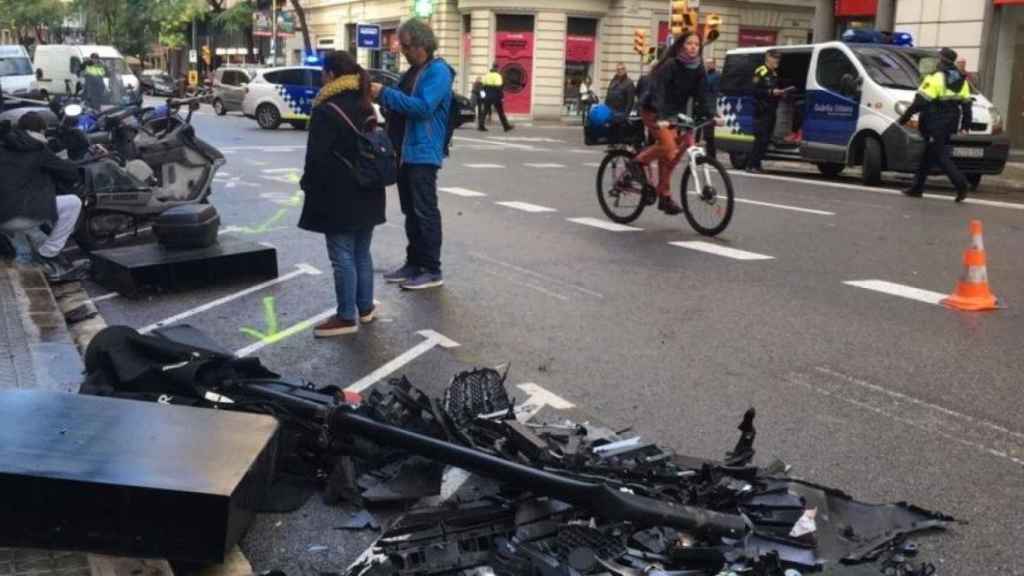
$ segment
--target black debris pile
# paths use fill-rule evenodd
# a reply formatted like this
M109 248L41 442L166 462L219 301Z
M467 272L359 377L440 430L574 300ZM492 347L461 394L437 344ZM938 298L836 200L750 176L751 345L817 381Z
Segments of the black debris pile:
M363 503L408 502L439 494L446 465L494 480L494 489L450 498L437 507L412 510L384 530L372 553L350 569L350 576L419 576L466 573L516 576L637 575L797 576L801 574L930 576L935 570L908 539L917 533L944 529L954 518L904 503L878 505L859 502L838 490L789 477L785 464L754 465L755 411L747 410L738 427L741 436L721 461L683 456L638 437L586 423L521 421L504 386L505 375L494 369L479 369L455 375L441 398L432 398L401 377L359 399L336 387L320 388L282 378L251 359L239 359L216 348L195 331L177 329L144 336L122 327L98 334L86 355L90 392L223 409L272 413L284 423L283 473L298 471L315 480L328 500ZM346 521L339 528L356 529L376 523L371 516Z

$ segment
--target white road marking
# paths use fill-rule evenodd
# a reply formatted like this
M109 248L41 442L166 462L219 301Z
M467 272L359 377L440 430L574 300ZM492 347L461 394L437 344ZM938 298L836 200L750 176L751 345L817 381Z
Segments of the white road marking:
M412 361L437 346L448 349L458 347L458 343L433 330L422 330L416 333L423 336L425 340L384 365L345 388L346 391L361 392L381 380L385 378Z
M281 173L285 173L298 172L302 170L302 168L273 168L271 169L262 169L261 172L270 174Z
M236 152L245 151L258 151L271 153L276 152L288 152L304 150L306 146L290 146L285 145L281 146L229 146L220 148L219 150L224 151Z
M824 378L819 382L812 382L809 375L791 374L787 381L807 388L822 395L834 398L920 430L937 435L962 445L1019 465L1024 465L1024 434L986 420L980 419L937 405L929 403L826 367L816 367L815 371Z
M240 357L245 357L264 348L265 347L280 341L297 333L304 331L329 318L337 314L337 307L332 307L312 317L302 321L272 336L263 339L250 345L235 351L235 356Z
M743 203L747 204L774 208L791 211L818 215L827 216L835 216L835 212L805 208L789 205L771 203L751 200L747 199L735 198L736 203Z
M572 149L568 152L579 154L603 154L605 150L601 149Z
M596 218L586 217L582 217L580 218L569 218L568 221L580 224L594 227L610 231L617 232L642 231L643 229L641 228L625 225Z
M926 303L935 305L939 305L942 300L948 297L949 295L882 280L861 280L859 281L846 281L844 284L901 297Z
M546 406L550 407L557 410L566 410L574 408L575 404L540 386L534 383L526 383L516 386L527 395L526 401L515 408L517 414L517 418L524 421L528 420L537 414Z
M505 201L503 202L496 202L496 204L507 207L531 213L556 212L556 209L530 203L517 201Z
M472 163L470 164L464 164L464 166L468 168L481 169L502 169L506 167L500 164L486 163Z
M496 145L511 149L516 149L530 151L537 151L537 148L533 146L524 144L517 144L491 139L486 139L488 140L458 136L454 136L452 140L466 142L471 142L481 144Z
M459 187L442 187L438 190L458 196L465 197L486 197L485 193L480 192Z
M678 242L670 242L669 244L676 246L744 261L770 260L775 257L767 255L735 249L708 242L700 241L680 241Z
M223 234L227 234L240 232L244 230L244 228L239 226L229 225L231 226L226 226L219 229L218 235Z
M797 183L813 186L825 186L899 196L902 195L901 191L892 189L831 182L826 181L768 174L752 174L738 170L730 170L730 174L754 178L758 178ZM972 198L968 197L963 203L991 207L1024 210L1024 204ZM945 195L926 193L923 198L953 201L954 197L950 195Z
M109 293L89 299L94 303L102 302L108 300L115 298L120 296L120 294L116 292Z
M524 165L528 167L540 169L555 168L563 168L567 167L563 164L555 163L525 163Z
M265 162L252 160L250 159L246 159L245 162L251 165L259 167L261 166L265 166L268 164Z
M537 272L495 259L478 252L470 252L469 255L478 259L516 271L522 274L532 276L550 283L574 290L584 294L599 298L604 298L603 294L560 280Z
M321 271L306 263L296 264L296 270L274 279L261 283L231 294L146 326L137 331L144 334L156 329L182 320L253 293L303 275L320 275Z
M566 143L562 140L544 137L507 136L491 136L486 139L501 142L526 142L549 143Z
M535 290L549 296L553 297L562 301L569 301L569 297L565 295L548 289L542 286L535 284L518 280L506 273L502 273L484 268L480 268L480 271L503 279L504 282L509 282L528 288Z
M590 167L599 168L601 164L598 162L586 162L582 164L584 165L582 166Z

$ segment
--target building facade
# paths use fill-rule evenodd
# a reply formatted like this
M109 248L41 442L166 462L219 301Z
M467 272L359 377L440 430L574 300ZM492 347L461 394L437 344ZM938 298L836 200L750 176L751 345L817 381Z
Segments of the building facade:
M631 76L637 78L645 66L633 49L634 30L644 29L651 44L667 39L670 0L519 0L434 0L430 21L441 42L439 52L457 71L456 90L467 94L474 79L485 74L493 63L498 63L506 79L506 108L511 114L542 119L556 118L572 113L580 82L589 78L593 89L602 97L619 61L625 64ZM307 21L314 46L319 50L345 49L356 52L361 64L400 71L405 65L400 56L395 32L400 22L412 16L412 0L306 0ZM702 0L701 15L714 12L722 17L721 37L708 48L707 54L722 58L727 50L738 46L805 43L810 40L816 0ZM384 49L379 51L356 49L356 23L379 24L382 28ZM294 58L301 47L288 44L288 53Z

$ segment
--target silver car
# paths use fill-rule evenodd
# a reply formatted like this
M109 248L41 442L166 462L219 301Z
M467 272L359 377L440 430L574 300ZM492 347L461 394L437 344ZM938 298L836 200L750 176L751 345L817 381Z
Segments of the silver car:
M242 103L249 90L248 86L256 74L256 67L226 66L220 68L215 71L213 82L213 99L212 104L216 113L220 116L232 111L242 111Z

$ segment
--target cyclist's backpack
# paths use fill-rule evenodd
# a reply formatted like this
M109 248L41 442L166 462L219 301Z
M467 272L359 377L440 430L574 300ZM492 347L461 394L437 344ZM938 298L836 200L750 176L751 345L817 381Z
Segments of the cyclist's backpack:
M390 139L383 129L376 127L368 131L358 130L342 109L333 103L328 102L329 106L337 112L349 125L358 136L356 143L357 155L354 163L344 157L338 156L350 169L359 186L363 188L382 188L395 184L398 179L397 155Z

